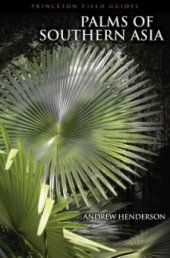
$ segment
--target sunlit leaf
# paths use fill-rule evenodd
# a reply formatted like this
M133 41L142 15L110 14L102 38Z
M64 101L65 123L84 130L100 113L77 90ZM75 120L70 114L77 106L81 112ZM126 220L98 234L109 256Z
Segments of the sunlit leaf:
M16 155L18 151L17 149L11 149L11 151L9 152L5 167L5 170L9 170L9 169L11 166Z
M42 184L41 187L40 195L39 199L38 208L38 212L39 214L42 213L43 210L45 205L48 194L49 189L49 185L45 184Z
M64 234L65 238L69 239L71 242L77 245L84 246L84 247L91 246L91 248L95 250L95 251L99 251L101 249L113 252L115 251L114 249L107 247L99 243L95 242L91 240L89 240L81 236L77 235L74 233L65 229L64 230Z
M40 236L43 232L45 228L49 218L54 204L54 200L53 200L49 198L47 198L45 205L44 210L42 214L38 228L37 235Z

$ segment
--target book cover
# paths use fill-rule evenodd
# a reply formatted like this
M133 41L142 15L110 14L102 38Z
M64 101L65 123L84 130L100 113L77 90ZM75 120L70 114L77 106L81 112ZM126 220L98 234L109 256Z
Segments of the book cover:
M0 15L0 33L1 37L0 48L0 216L0 257L7 258L74 258L111 258L115 257L130 258L170 258L170 208L168 198L170 194L169 158L170 154L169 140L170 134L170 29L170 15L168 4L154 3L154 4L136 0L126 1L56 1L33 1L29 3L6 3Z

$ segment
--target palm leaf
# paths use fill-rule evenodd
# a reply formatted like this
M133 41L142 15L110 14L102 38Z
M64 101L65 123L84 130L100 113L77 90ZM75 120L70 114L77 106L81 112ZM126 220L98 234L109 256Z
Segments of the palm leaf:
M113 245L113 247L117 249L116 250L115 254L104 251L103 251L95 257L98 258L112 258L116 257L127 258L169 258L170 250L170 219L169 219L164 222L152 228L146 230L142 232L138 235L130 239Z
M155 96L148 80L142 80L143 73L137 73L137 67L133 61L125 62L126 57L117 59L113 52L103 50L99 52L97 48L83 47L74 49L64 48L57 52L42 54L40 64L35 59L31 62L27 61L25 68L21 66L20 70L13 70L8 74L7 79L1 82L1 93L0 106L2 110L0 114L0 121L6 126L14 148L17 140L22 139L26 146L33 151L36 160L41 159L44 163L43 183L49 180L50 190L60 196L67 198L68 193L72 192L77 203L76 191L80 192L86 204L89 205L86 189L90 189L97 201L97 190L107 199L105 188L107 188L116 196L115 184L126 190L126 182L132 184L131 175L138 175L136 167L143 171L143 162L148 160L142 156L142 153L153 154L142 146L148 144L155 144L155 139L147 134L158 129L157 123L147 120L159 113L154 109L157 104L154 100Z
M85 228L85 225L75 222L69 221L79 215L79 212L65 210L71 200L59 199L54 204L54 202L46 191L46 187L42 183L42 173L43 165L38 162L36 163L33 161L32 154L25 151L23 145L19 144L17 149L11 149L6 132L2 128L2 134L6 141L6 150L0 153L0 224L8 230L14 232L23 243L36 253L36 257L43 257L56 258L56 254L60 257L65 258L78 257L77 255L81 252L87 254L83 257L91 256L92 253L98 252L102 249L109 250L113 250L113 249L89 240L75 234L70 236L69 230L75 229ZM1 252L5 251L5 244L4 249L0 250ZM76 241L72 238L76 238Z

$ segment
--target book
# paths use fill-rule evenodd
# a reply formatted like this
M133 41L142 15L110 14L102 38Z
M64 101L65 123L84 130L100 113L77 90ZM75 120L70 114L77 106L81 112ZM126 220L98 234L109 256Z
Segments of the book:
M63 258L80 257L84 258L141 257L168 258L170 254L170 208L168 199L170 178L168 169L170 152L169 142L170 124L169 120L170 84L169 70L170 64L170 37L169 26L170 16L168 4L152 3L137 0L125 1L121 0L115 1L56 1L33 1L29 3L10 3L6 2L1 13L0 33L1 37L0 50L0 164L0 257L24 257L36 258L40 257Z

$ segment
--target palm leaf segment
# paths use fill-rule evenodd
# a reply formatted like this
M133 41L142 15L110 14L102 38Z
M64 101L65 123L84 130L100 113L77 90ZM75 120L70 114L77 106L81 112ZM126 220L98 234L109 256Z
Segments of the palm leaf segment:
M137 66L131 61L125 63L125 57L119 59L112 52L103 50L99 53L98 48L84 47L72 49L66 48L61 49L57 52L43 54L39 65L35 58L31 64L28 60L24 69L22 66L19 70L15 70L8 74L7 80L2 82L1 91L2 97L0 101L2 111L0 118L8 130L13 143L19 138L23 140L27 147L33 150L35 157L44 161L44 182L50 178L50 189L56 191L57 195L62 195L66 197L68 192L72 192L76 201L78 202L76 195L77 190L81 193L88 206L88 199L84 187L88 188L98 201L97 190L106 198L105 186L114 194L117 194L113 186L113 182L125 189L126 187L122 180L132 183L129 174L136 174L135 167L144 168L137 162L144 159L140 154L149 152L136 145L153 143L153 139L144 133L157 129L154 122L147 122L147 118L154 115L157 111L150 111L154 106L153 99L155 95L149 93L152 87L148 86L148 80L141 81L142 73L136 73Z

